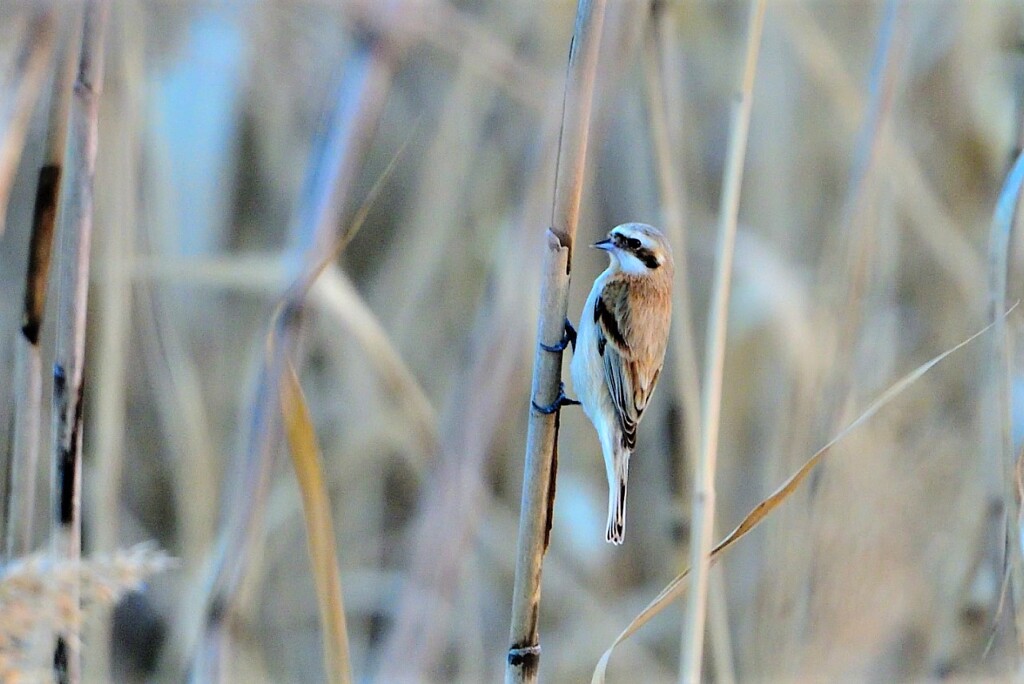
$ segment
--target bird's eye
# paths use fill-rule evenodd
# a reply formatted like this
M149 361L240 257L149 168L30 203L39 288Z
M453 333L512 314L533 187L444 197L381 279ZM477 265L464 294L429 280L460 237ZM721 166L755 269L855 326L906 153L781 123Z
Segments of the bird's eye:
M635 238L628 238L626 241L628 247L633 250L641 248L641 241Z

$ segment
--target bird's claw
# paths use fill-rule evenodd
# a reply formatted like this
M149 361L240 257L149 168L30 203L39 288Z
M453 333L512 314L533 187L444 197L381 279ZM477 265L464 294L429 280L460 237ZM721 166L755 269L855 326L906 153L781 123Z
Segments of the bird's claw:
M548 345L542 342L538 344L543 350L554 353L563 351L571 344L573 350L575 353L577 333L568 318L565 318L564 325L563 336L559 342L553 345Z
M547 415L554 413L562 406L579 405L579 401L567 397L564 390L564 383L560 381L558 395L552 403L545 406L540 406L535 401L531 401L533 408L540 413Z

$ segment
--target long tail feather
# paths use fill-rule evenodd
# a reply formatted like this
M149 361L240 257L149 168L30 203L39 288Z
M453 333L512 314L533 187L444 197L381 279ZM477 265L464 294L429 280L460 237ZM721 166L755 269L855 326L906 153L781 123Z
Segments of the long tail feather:
M609 481L609 506L606 533L606 541L613 544L619 545L623 543L624 537L628 467L630 452L623 450L616 452L614 458L613 471L608 474L613 476Z

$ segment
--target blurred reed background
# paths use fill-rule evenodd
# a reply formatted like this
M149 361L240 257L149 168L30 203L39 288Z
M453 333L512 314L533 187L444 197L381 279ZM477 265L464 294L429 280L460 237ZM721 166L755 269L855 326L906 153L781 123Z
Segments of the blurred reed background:
M181 561L116 606L109 638L100 617L83 644L86 681L181 681L213 639L204 626L217 586L237 593L225 681L307 682L324 678L316 598L295 475L279 435L260 442L261 362L272 311L290 283L330 250L392 158L406 145L357 237L314 286L301 322L288 336L320 441L333 515L356 681L493 681L501 677L506 651L543 236L547 227L574 2L471 0L172 2L118 0L110 13L99 130L86 363L83 543L86 556L152 539ZM1024 7L1018 1L787 2L768 2L744 177L726 362L717 495L718 530L727 530L898 377L987 323L987 233L1000 186L1021 138ZM1003 467L991 456L990 350L975 344L941 364L836 448L810 482L717 566L725 601L713 607L706 679L721 682L1001 678L1018 667L1012 605L998 611L1003 580ZM605 20L569 313L575 320L604 256L581 247L626 220L665 225L673 210L683 217L697 359L702 357L730 99L742 69L746 2L611 0ZM606 485L596 435L579 410L563 410L555 515L540 614L544 681L584 681L619 630L687 563L692 460L674 342L662 382L640 431L632 478L626 544L604 544ZM0 137L17 142L17 111L26 112L0 248L0 452L12 453L14 363L38 170L46 157L48 111L65 49L76 50L75 5L61 3L48 38L31 21L50 5L17 0L0 4ZM671 681L679 670L681 608L665 612L615 653L610 681ZM42 449L33 547L48 548L49 460ZM1024 377L1011 370L1016 433L1024 434ZM53 286L42 333L43 369L53 360ZM1021 240L1011 247L1009 303L1020 297ZM26 81L37 96L18 110ZM317 179L332 189L321 207Z

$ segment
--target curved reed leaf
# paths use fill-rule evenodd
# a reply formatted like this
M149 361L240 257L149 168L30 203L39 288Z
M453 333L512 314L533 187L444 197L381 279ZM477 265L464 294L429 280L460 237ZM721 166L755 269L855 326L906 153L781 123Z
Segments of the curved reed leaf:
M963 341L928 361L904 376L879 395L863 412L813 455L793 474L770 495L753 508L744 518L739 525L713 548L709 556L709 564L717 563L724 551L738 541L758 525L793 493L832 448L858 427L870 419L932 368L952 354L970 343L992 328L994 324L989 324ZM592 684L604 683L608 663L615 648L666 607L683 595L691 568L687 568L675 578L632 621L605 651L594 670ZM1003 315L1008 315L1015 305Z

